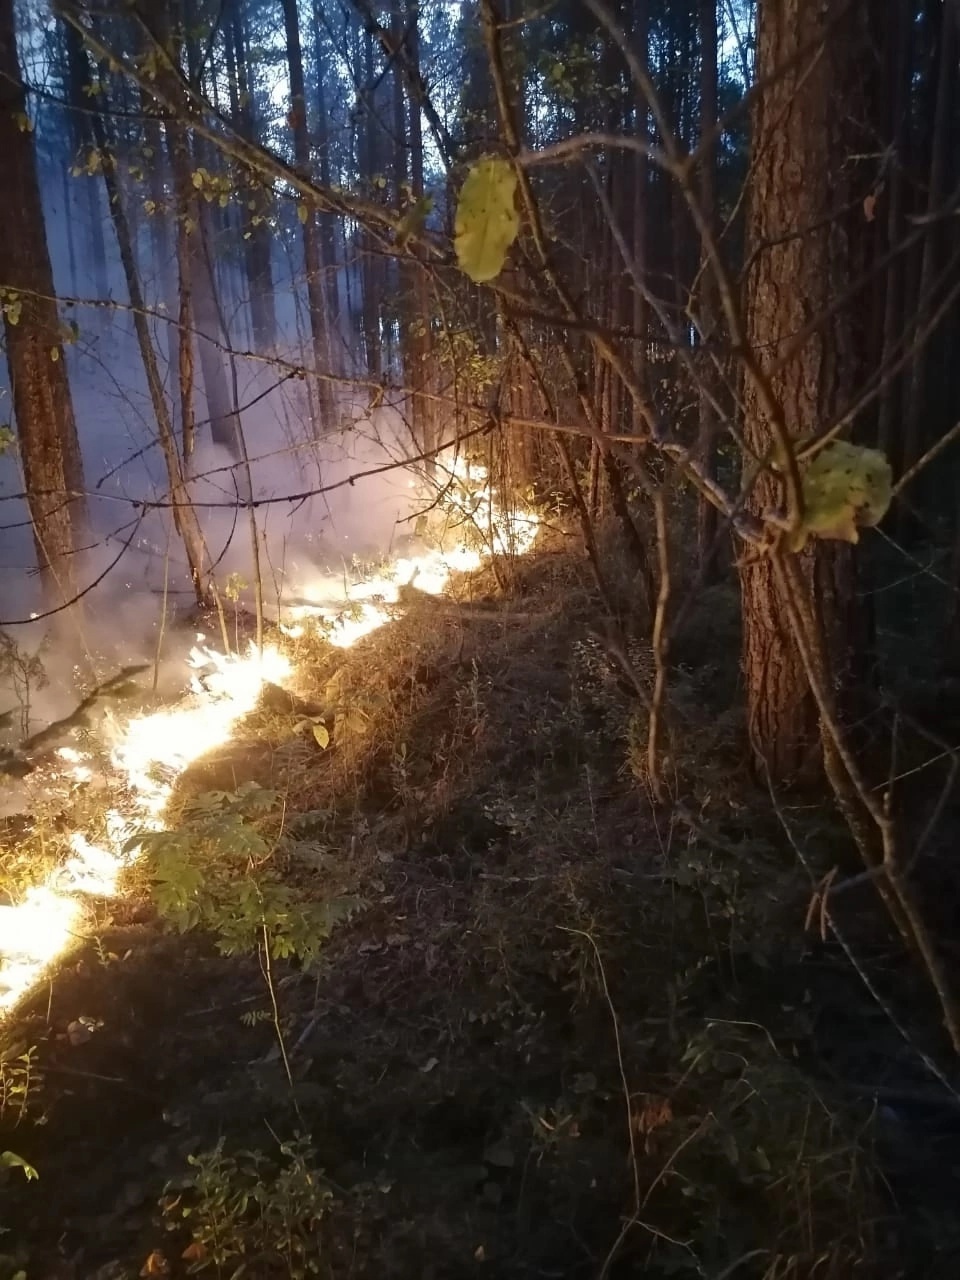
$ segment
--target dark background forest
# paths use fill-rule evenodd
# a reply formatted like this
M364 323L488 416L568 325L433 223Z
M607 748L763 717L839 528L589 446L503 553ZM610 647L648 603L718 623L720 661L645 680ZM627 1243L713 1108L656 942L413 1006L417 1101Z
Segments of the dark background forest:
M0 1214L10 1276L249 1275L847 1277L956 1275L960 1013L956 947L960 656L960 7L957 0L82 0L0 0L0 299L6 372L0 387L0 646L4 787L41 765L41 750L119 667L155 663L152 695L177 683L158 646L203 627L229 650L252 636L288 646L298 675L292 704L262 701L235 754L177 791L177 880L156 843L130 900L86 937L77 976L17 1007L4 1048L0 1115L17 1223ZM427 552L442 517L465 522L487 558L451 604L408 589L397 622L340 658L322 636L300 644L278 626L289 606L324 602L367 566ZM71 795L69 817L4 804L3 905L23 898L35 847L50 861L86 799ZM88 1060L69 1059L81 1001L104 1006ZM127 1092L109 1154L90 1120L114 1087ZM534 546L476 515L493 492L504 519L538 529ZM253 989L264 1004L262 1057L246 1054L259 1020L237 1023ZM151 1024L175 1046L156 1074L141 1043ZM236 1010L204 1038L187 1007ZM486 497L461 486L460 460L485 470ZM210 861L229 833L240 871ZM162 997L148 979L157 964L177 975Z

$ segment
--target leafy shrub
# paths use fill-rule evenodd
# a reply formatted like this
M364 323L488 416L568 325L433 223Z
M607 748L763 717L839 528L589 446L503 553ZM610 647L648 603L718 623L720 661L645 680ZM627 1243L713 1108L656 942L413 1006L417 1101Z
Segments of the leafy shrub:
M226 955L250 952L265 944L273 958L297 957L306 964L315 959L334 926L347 918L360 906L357 899L344 897L315 902L282 880L283 855L288 852L290 842L269 833L264 820L279 808L278 794L250 783L233 792L212 791L200 795L187 806L176 829L137 833L127 843L128 852L139 846L148 862L160 915L180 933L199 927L210 930L217 938L218 949Z
M211 1150L188 1157L191 1172L167 1184L160 1205L168 1232L188 1232L189 1241L180 1253L190 1275L213 1270L225 1280L233 1280L241 1276L287 1276L294 1280L319 1273L321 1252L319 1229L332 1194L315 1164L315 1151L309 1139L297 1133L292 1140L279 1145L279 1159L257 1151L242 1150L233 1155L225 1152L222 1138Z

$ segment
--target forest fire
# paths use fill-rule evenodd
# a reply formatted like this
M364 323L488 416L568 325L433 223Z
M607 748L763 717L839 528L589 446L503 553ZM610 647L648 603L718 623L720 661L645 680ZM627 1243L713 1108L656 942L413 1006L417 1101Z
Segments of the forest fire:
M420 555L396 557L384 571L341 585L336 601L301 602L285 610L286 618L280 622L281 630L291 638L303 634L305 625L322 625L332 645L346 649L390 620L406 586L429 595L443 594L453 573L475 571L489 554L524 554L532 547L539 529L539 518L534 511L506 512L498 502L490 486L486 468L457 457L444 465L450 481L443 503L455 536L441 537L441 549L425 550ZM453 541L464 526L473 532L472 545L463 540ZM307 588L306 597L323 594Z
M138 856L129 843L134 832L159 828L176 781L192 763L228 741L237 723L255 708L264 683L283 684L294 673L290 659L273 645L259 651L251 644L246 654L225 654L200 645L200 638L188 658L188 690L174 706L124 719L112 715L105 733L109 750L106 785L120 799L104 813L104 833L98 843L79 830L69 836L70 853L43 884L30 887L18 903L0 906L0 1016L15 1007L45 971L85 929L93 902L117 896L122 871ZM302 603L286 612L291 621L281 623L280 630L292 638L309 625L322 625L331 644L346 649L390 620L401 600L401 587L412 584L428 594L442 594L453 572L477 569L490 549L511 549L514 554L531 549L539 524L534 512L507 516L485 488L473 500L472 519L483 519L487 545L478 550L464 545L395 560L382 574L345 588L339 605ZM56 754L55 774L77 786L91 782L97 766L92 756L72 747L62 747Z

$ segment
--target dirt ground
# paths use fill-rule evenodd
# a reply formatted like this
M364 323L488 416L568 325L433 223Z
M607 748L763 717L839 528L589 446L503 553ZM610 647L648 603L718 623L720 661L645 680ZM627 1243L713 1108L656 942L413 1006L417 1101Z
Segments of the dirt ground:
M704 622L675 656L672 767L676 807L654 806L644 774L645 709L590 628L597 608L584 564L557 535L517 568L505 592L482 574L453 601L414 600L405 616L344 655L317 641L300 647L295 698L272 691L232 744L182 780L184 797L253 780L281 792L293 844L284 879L311 902L349 893L361 904L308 965L250 954L225 958L203 934L165 929L143 880L3 1029L6 1061L34 1048L29 1105L6 1104L0 1142L37 1168L37 1180L0 1170L1 1277L54 1280L188 1274L397 1278L666 1276L780 1280L957 1276L960 1262L960 1103L933 1079L887 1014L922 1000L866 895L846 910L873 995L837 944L804 928L811 887L780 820L747 777L736 705L736 607L720 593L704 600ZM785 807L812 868L821 873L838 863L838 825L825 806L798 801ZM306 711L332 728L326 750L301 729Z

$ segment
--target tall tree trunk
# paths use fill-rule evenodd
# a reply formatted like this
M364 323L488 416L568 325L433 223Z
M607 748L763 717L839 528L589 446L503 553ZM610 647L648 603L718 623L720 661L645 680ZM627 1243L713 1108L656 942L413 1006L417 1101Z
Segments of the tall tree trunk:
M894 252L904 231L904 181L911 65L912 0L896 0L894 17L889 21L888 84L892 85L889 125L890 151L891 158L886 186L886 248ZM897 252L885 272L881 368L887 368L892 363L897 345L904 328L903 293L903 253ZM877 437L879 446L889 457L894 458L895 429L899 415L901 379L897 378L881 394L878 415Z
M301 214L305 266L315 373L317 377L316 398L320 419L317 434L334 429L337 425L333 392L328 378L331 371L331 350L324 297L323 265L321 243L315 210L306 206ZM294 138L294 157L297 170L305 177L310 177L310 148L299 21L296 0L282 0L291 95L290 120Z
M268 221L270 200L261 181L250 179L237 168L236 180L242 195L241 233L243 238L244 253L254 345L261 352L273 349L276 344L276 322L272 254L272 239ZM241 8L237 5L225 36L231 111L239 132L249 142L259 141L254 116L248 70L247 39L243 26Z
M933 310L930 295L936 279L940 256L941 236L940 213L945 194L948 148L954 146L956 136L953 121L953 101L957 70L956 62L957 34L949 13L942 8L939 16L938 69L935 112L927 188L926 215L931 219L925 229L921 260L916 315L917 327L922 328ZM920 455L926 445L920 425L929 419L926 397L929 343L920 339L913 354L907 386L902 465L907 469Z
M403 308L401 314L401 340L405 369L405 382L412 392L410 400L411 426L416 443L425 452L435 449L437 443L433 405L430 396L432 330L431 321L431 297L429 283L424 267L412 252L410 258L400 264ZM415 202L424 199L424 161L421 110L414 94L407 96L404 131L409 157L410 198ZM414 0L406 0L405 15L406 38L405 47L411 75L418 75L420 54L418 6ZM405 26L398 15L394 28L398 36ZM434 458L427 460L427 468L432 474ZM402 182L398 167L398 181Z
M362 318L367 360L368 377L375 379L380 378L383 371L381 344L381 325L380 302L381 287L380 270L381 264L376 254L374 242L365 231L359 236L362 249ZM365 84L362 126L362 178L371 184L377 175L378 154L374 108L374 80L373 35L368 30L362 35Z
M182 540L197 601L201 604L205 597L203 577L207 557L202 532L186 486L171 415L150 330L130 226L118 177L115 156L106 134L104 118L95 112L90 118L93 137L101 157L101 167L132 311L132 317L157 427L157 433L167 472L170 499L173 504L173 523ZM81 75L86 85L90 83L86 52L80 48Z
M716 284L704 237L701 242L698 310L702 343L707 349L699 365L700 391L698 439L699 462L704 474L711 479L715 478L717 438L719 423L715 405L720 381L716 374L719 311ZM718 109L718 37L716 0L698 0L698 14L700 53L700 146L716 126ZM703 219L710 233L717 236L717 143L715 139L702 153L699 177L699 198ZM717 511L715 506L701 497L698 504L698 555L702 572L706 570L708 559L713 551L717 530Z
M194 319L213 442L227 449L235 460L241 457L238 434L240 428L228 387L222 356L225 339L216 295L210 256L205 243L203 211L193 181L193 166L188 131L193 110L179 77L159 60L156 83L168 99L177 104L176 118L167 119L166 130L178 232L178 263L181 322L186 309ZM177 34L184 26L182 7L178 0L168 0L167 8L159 17L159 35L174 66L178 64ZM193 443L192 412L181 423L184 456L188 465ZM181 385L186 365L185 339L181 331L180 356ZM188 63L195 64L197 55L188 53Z
M645 281L647 276L647 215L650 191L648 157L639 152L634 159L634 178L632 236L632 251L638 278ZM634 288L633 293L633 328L636 335L634 347L636 376L641 386L646 382L647 368L648 305L640 289ZM634 23L633 38L634 46L643 66L648 65L649 29L648 0L637 0L634 9ZM649 107L642 93L638 93L635 109L637 137L645 144L649 139ZM640 435L645 429L638 409L634 408L634 430Z
M316 88L316 107L317 111L316 146L318 154L320 178L323 185L328 188L333 184L329 138L330 133L325 82L327 72L322 39L321 0L314 0L312 11L313 25L314 69ZM336 330L340 312L339 271L337 240L337 219L332 213L322 213L319 217L323 250L323 258L328 275L326 294L332 329Z
M23 127L27 106L16 43L14 0L0 0L0 148L4 169L4 198L0 204L0 289L4 290L3 321L14 412L37 554L48 606L70 600L79 590L78 556L87 522L83 468L64 353L50 257L47 244L32 132Z
M850 121L861 118L857 86L866 64L859 6L845 6L842 0L813 5L806 0L759 0L757 79L767 85L756 101L752 122L754 158L748 209L748 242L753 255L747 285L747 342L769 385L790 436L806 438L819 432L848 401L858 381L855 303L828 316L827 309L854 279L855 219L846 222L836 210L854 207L856 174L848 158ZM820 543L797 558L805 600L785 596L771 556L745 555L741 575L744 670L753 750L774 780L783 781L816 767L817 716L790 621L791 607L807 608L817 616L832 681L843 683L849 672L848 621L853 595L852 560L846 549L838 553ZM744 377L744 435L756 456L763 456L772 443L772 427L764 398L753 378ZM783 503L780 481L767 469L756 484L749 503L757 516ZM784 347L811 319L822 317L817 332L780 368Z

